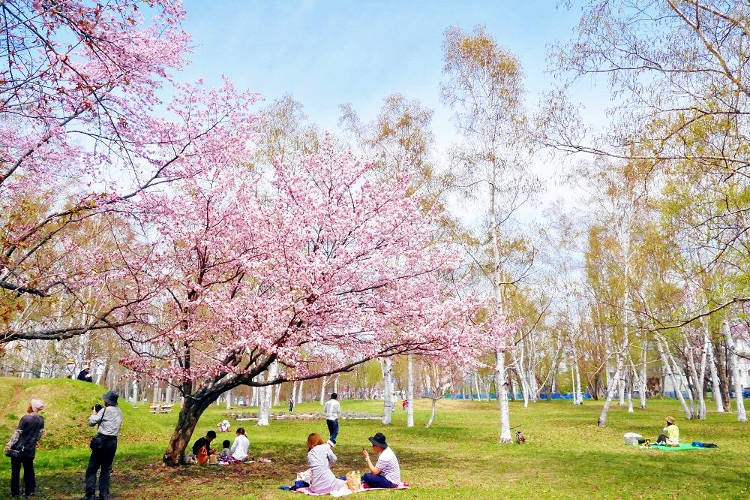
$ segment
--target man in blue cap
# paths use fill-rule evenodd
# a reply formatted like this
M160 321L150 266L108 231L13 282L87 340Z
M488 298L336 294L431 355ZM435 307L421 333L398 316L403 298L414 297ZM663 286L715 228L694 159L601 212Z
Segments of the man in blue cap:
M103 395L104 408L98 409L94 407L88 421L89 426L98 425L98 433L91 441L90 446L92 451L85 476L85 500L91 500L95 498L97 479L97 472L100 468L99 481L99 499L106 500L110 499L110 474L117 446L117 439L123 419L122 411L117 407L118 394L112 390Z

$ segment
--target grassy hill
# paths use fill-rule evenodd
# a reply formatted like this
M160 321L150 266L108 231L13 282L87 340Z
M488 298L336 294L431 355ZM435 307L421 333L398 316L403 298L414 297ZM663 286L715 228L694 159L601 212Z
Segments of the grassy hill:
M373 433L383 431L400 459L403 478L413 485L409 491L367 493L367 498L483 499L502 498L750 498L750 444L748 424L737 423L734 415L710 413L706 421L682 421L677 402L670 400L649 400L649 408L630 414L614 405L606 429L595 426L602 402L588 402L578 408L565 401L539 402L524 409L521 403L511 403L511 420L528 438L527 445L497 445L496 440L498 425L497 402L440 401L435 425L428 430L423 427L429 415L429 400L415 402L415 428L405 428L405 412L396 410L391 427L384 427L377 421L342 421L335 471L339 475L364 468L359 452ZM238 425L246 426L251 443L251 456L271 458L271 464L258 462L228 467L162 467L159 462L178 414L151 415L146 407L134 408L122 402L125 418L113 474L114 498L302 499L277 489L277 485L290 483L296 472L306 468L304 442L309 431L325 434L325 421L273 421L269 427L257 427L251 422L232 422L232 432L218 435L218 441L231 438ZM0 439L6 439L32 396L45 399L48 432L36 460L41 498L80 498L83 474L88 458L88 437L94 432L84 424L90 407L105 391L92 384L67 380L25 380L0 378ZM719 443L719 449L681 452L664 452L623 446L622 433L635 430L653 439L660 431L666 414L677 416L683 442L698 440ZM224 408L211 406L200 421L195 438L223 419ZM343 401L343 411L382 412L382 401ZM0 461L0 499L7 491L9 468L7 459ZM319 403L299 404L295 412L320 411Z

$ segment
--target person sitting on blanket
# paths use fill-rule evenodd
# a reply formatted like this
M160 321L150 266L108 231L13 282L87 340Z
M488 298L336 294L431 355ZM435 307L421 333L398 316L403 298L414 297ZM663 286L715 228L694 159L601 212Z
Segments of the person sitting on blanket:
M209 456L216 453L216 450L210 447L210 442L216 438L216 431L210 430L206 433L206 437L202 437L195 441L192 448L192 452L196 457L199 463L203 462L205 456L205 461L207 461ZM204 450L203 454L200 450Z
M377 433L373 436L368 438L372 445L374 451L379 455L376 464L373 465L368 453L363 447L362 455L370 472L363 475L361 480L366 487L375 488L395 488L401 483L399 462L395 454L386 442L386 437L381 433Z
M679 430L675 423L675 418L670 416L666 417L666 426L663 430L663 433L658 436L656 444L662 444L675 447L679 446Z
M222 444L222 450L219 455L220 458L225 458L231 456L231 442L228 440L224 440Z
M326 494L339 489L347 483L343 480L336 478L330 468L330 464L336 462L337 458L331 448L330 444L324 442L319 434L315 433L311 433L307 439L307 459L311 473L309 489L310 493L322 494Z
M236 437L231 447L232 456L239 461L244 461L248 459L249 444L249 439L247 438L245 429L243 427L239 427L236 431Z

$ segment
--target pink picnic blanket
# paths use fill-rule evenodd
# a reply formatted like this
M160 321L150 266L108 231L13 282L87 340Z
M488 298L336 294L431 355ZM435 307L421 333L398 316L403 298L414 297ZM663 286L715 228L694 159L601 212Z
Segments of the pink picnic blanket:
M315 493L310 491L307 487L298 489L294 491L308 495L317 496L330 495L335 497L346 496L355 493L367 492L368 491L395 489L408 489L410 484L403 482L397 484L396 488L363 488L357 491L358 492L353 492L347 488L342 488L329 493Z

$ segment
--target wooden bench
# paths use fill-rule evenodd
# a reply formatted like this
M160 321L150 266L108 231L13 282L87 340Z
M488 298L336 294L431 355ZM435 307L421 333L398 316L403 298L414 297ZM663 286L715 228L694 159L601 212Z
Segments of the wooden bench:
M172 404L164 404L160 405L158 404L154 404L149 407L150 413L155 414L164 414L171 413L174 405Z

